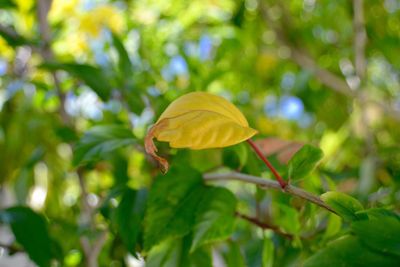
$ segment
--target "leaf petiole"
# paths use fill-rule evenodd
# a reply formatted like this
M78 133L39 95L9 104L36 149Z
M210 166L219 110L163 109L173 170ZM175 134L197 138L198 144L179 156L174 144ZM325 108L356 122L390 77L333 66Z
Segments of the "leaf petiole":
M256 153L258 156L266 165L271 171L277 180L280 185L282 189L285 189L288 184L280 175L277 171L273 166L263 154L259 148L254 142L253 140L249 139L247 141L248 143Z

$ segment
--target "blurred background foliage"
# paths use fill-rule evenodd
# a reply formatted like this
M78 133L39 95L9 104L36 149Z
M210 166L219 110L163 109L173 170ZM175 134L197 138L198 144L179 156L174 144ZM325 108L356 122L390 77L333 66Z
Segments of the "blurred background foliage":
M288 158L306 142L322 148L324 155L318 170L292 183L316 194L336 190L352 195L368 208L400 209L400 129L400 0L361 1L295 0L287 1L263 0L173 0L169 1L155 0L0 0L0 208L10 208L0 214L0 265L27 260L19 250L26 251L34 262L41 266L142 266L145 256L149 266L209 266L211 260L215 266L301 266L306 259L338 237L349 231L349 225L338 217L300 200L278 192L262 191L253 186L230 182L220 184L236 195L237 210L268 224L265 230L237 217L233 234L210 247L198 249L188 256L191 236L163 243L148 252L143 242L143 227L157 223L156 228L168 222L149 219L142 222L147 201L159 201L152 184L159 172L155 163L144 153L143 138L148 128L171 101L188 92L205 91L225 97L232 102L245 114L251 126L259 130L258 143L284 174ZM160 184L160 195L168 194L174 187L185 183L200 173L231 169L267 178L271 175L244 144L228 148L203 151L173 150L159 143L161 153L169 158L173 166L187 166L174 171L176 185ZM392 266L361 250L357 237L350 236L336 242L333 246L346 246L355 250L344 258L359 254L381 266ZM15 216L25 216L24 226L12 221ZM357 257L349 266L357 266ZM11 234L9 223L17 240Z

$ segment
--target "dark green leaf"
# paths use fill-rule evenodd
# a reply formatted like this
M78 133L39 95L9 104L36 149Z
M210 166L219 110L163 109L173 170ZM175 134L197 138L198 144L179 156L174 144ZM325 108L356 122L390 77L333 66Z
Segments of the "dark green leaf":
M223 150L223 161L224 165L236 170L243 168L244 165L246 165L248 156L248 151L245 144L241 143L234 146L228 147Z
M396 217L382 215L377 218L373 218L368 220L353 221L351 225L352 230L354 231L362 242L375 250L400 256L400 222Z
M273 242L270 237L265 237L264 240L263 244L262 259L262 267L272 267L274 262L274 246Z
M26 45L33 45L36 43L32 41L27 39L16 32L15 31L13 28L9 27L0 27L0 36L11 46L16 47Z
M234 195L227 189L219 187L209 187L205 193L203 199L200 203L198 208L194 230L193 242L191 247L191 251L195 251L198 247L211 242L228 238L232 233L234 229L235 216L235 212L237 201Z
M131 111L137 114L141 114L145 106L145 104L141 96L138 92L134 92L134 88L132 87L128 89L127 88L126 92L123 92L124 96L125 97Z
M364 210L357 212L357 215L361 215L362 216L366 215L371 219L379 219L383 217L391 217L396 219L400 221L400 216L396 213L387 209L381 208L370 208L372 209Z
M86 64L73 63L67 62L69 63L62 63L48 62L40 66L45 69L54 70L63 70L67 72L71 75L80 80L93 89L101 99L105 101L109 99L112 90L112 86L105 74L100 68L90 65Z
M156 177L155 181L151 189L145 219L145 249L147 250L164 240L168 238L176 238L184 236L190 232L195 222L196 212L199 203L206 189L202 182L202 178L201 174L190 168L171 168L167 175Z
M327 247L319 251L305 262L304 267L335 267L339 266L344 267L364 267L368 266L391 267L397 267L400 259L387 255L378 253L371 250L364 246L360 241L358 237L352 236L346 236L328 244Z
M113 44L115 48L117 51L119 59L118 64L119 64L119 68L124 77L128 80L128 79L132 79L133 75L133 67L129 57L128 53L125 48L119 37L114 33L112 35Z
M278 203L277 206L277 211L276 218L274 218L275 221L277 225L278 225L288 233L295 234L295 235L300 233L301 227L299 219L299 211L294 208L288 205L282 203Z
M130 253L135 254L135 247L137 243L142 226L142 222L144 215L146 204L147 194L147 190L144 189L137 191L131 189L127 189L123 194L121 201L118 206L115 213L115 219L118 231L122 240Z
M365 218L366 216L356 212L363 210L363 207L359 201L346 194L339 192L335 192L331 191L325 193L321 195L321 199L329 205L335 212L346 220L351 221Z
M240 246L236 243L238 242L229 242L228 247L228 251L224 255L225 260L227 267L246 267L245 260L243 254L240 249Z
M6 9L7 8L15 8L17 7L15 3L13 2L15 1L9 0L0 0L0 8Z
M20 243L33 261L38 265L42 267L50 266L50 262L52 258L51 240L47 229L47 222L43 217L27 207L13 207L0 212L0 221L10 224L12 230L18 243Z
M119 78L122 89L122 93L131 110L135 113L140 114L144 108L145 104L139 92L135 91L135 86L134 77L133 66L129 57L128 53L119 37L115 33L114 32L112 36L113 40L113 44L118 54L118 65L120 73L120 77Z
M313 170L318 163L323 157L323 153L320 149L310 145L304 145L300 150L295 153L288 163L288 175L289 179L299 179L303 178Z
M76 166L84 164L89 163L95 162L105 158L113 151L119 148L131 145L135 143L135 138L131 130L119 125L104 125L100 126L96 126L88 130L84 135L79 141L76 146L74 152L73 165Z
M191 240L189 236L186 236L185 238L177 240L172 240L164 242L152 248L149 253L148 258L146 263L146 267L212 267L211 255L210 251L206 250L205 248L201 248L189 254L189 249Z

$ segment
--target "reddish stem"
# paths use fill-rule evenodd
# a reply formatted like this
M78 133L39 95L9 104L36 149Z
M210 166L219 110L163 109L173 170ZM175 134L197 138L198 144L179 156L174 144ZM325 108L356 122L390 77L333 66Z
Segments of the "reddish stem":
M253 140L249 139L247 141L252 148L256 153L260 159L264 162L271 171L276 178L283 190L288 185L286 181L284 181L277 171L273 166L263 154L256 144L255 144Z

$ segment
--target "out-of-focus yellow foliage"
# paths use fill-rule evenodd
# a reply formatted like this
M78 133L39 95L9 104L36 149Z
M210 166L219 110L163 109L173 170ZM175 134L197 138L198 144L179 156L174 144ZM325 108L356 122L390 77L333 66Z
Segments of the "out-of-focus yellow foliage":
M87 33L93 37L98 37L103 27L109 27L112 31L116 32L120 32L123 28L124 23L123 18L121 11L114 7L109 5L102 5L97 7L96 7L88 12L82 13L80 16L80 22L79 29L84 32Z
M78 12L78 8L80 3L80 0L53 0L52 3L51 9L50 9L48 17L49 17L50 21L54 22L56 21L60 21L65 18L67 18L73 16Z
M256 63L256 71L259 76L263 77L267 77L271 70L276 67L276 66L278 62L278 57L272 53L270 52L262 52L258 57Z
M32 30L35 22L35 16L36 14L34 5L35 1L33 0L16 0L14 1L17 6L16 13L15 11L16 21L15 26L18 32L26 36L30 36L35 32Z
M204 149L230 146L249 139L258 132L249 127L247 120L241 112L232 104L223 98L218 96L203 92L193 92L179 98L169 105L149 132L146 138L146 151L160 162L165 171L168 169L168 163L163 159L156 155L157 150L152 140L154 137L160 141L169 142L170 146L176 148Z
M0 37L0 53L1 57L6 59L9 60L14 56L14 51L2 37Z
M72 55L75 57L82 57L87 53L89 40L99 37L103 28L108 28L114 32L121 33L125 26L123 12L114 6L105 4L101 4L89 10L82 10L81 5L81 0L55 0L49 13L49 19L54 23L61 21L63 21L65 26L61 35L53 44L54 51L59 55L68 54Z
M63 39L58 41L54 43L53 48L56 52L57 54L70 53L77 57L84 57L89 47L88 42L86 38L84 33L80 32L72 32L70 33L65 35Z

